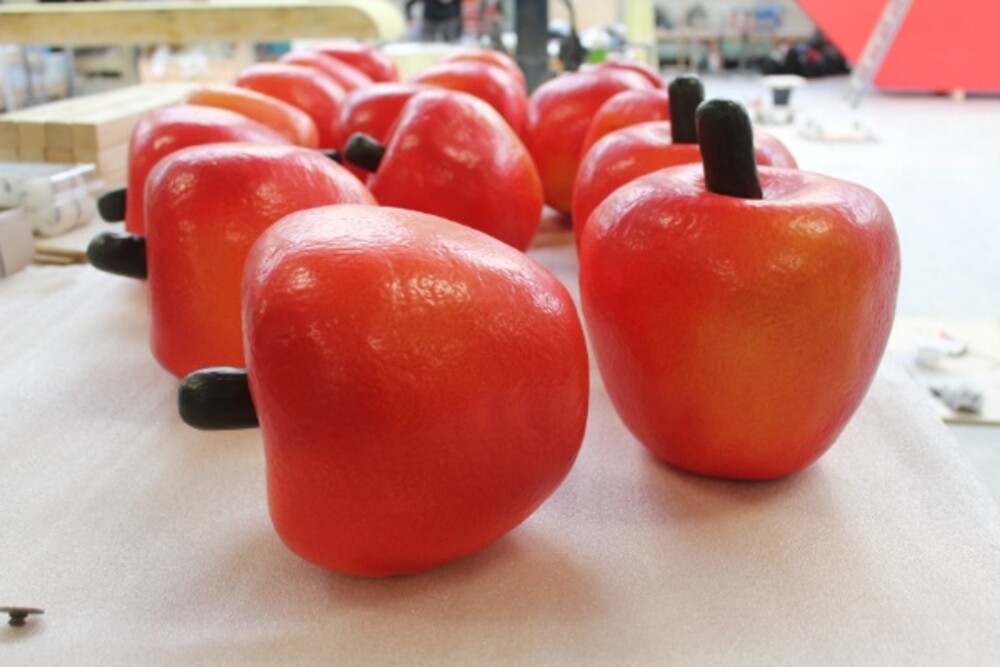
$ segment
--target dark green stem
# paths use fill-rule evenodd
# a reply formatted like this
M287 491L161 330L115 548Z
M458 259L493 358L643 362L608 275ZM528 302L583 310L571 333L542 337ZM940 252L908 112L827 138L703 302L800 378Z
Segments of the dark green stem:
M178 389L178 408L182 420L189 425L202 430L221 430L251 428L260 426L249 388L247 373L244 369L225 367L215 367L192 372L183 379Z
M355 133L349 138L344 151L343 156L347 163L373 173L377 171L386 150L384 146L372 137L363 133Z
M668 100L670 108L670 116L672 143L677 144L698 144L698 138L695 119L696 110L704 99L704 89L702 83L698 77L693 75L682 75L675 78L668 86Z
M107 222L121 222L125 220L126 206L126 187L105 191L97 200L97 207L101 218Z
M343 164L344 162L343 157L340 152L334 149L320 149L320 152L328 158L335 162L339 164Z
M762 199L763 195L758 173L753 138L753 129L748 115L742 105L730 100L716 99L704 102L697 110L697 129L704 168L706 188L713 193L748 199Z
M144 237L124 232L103 232L92 239L87 249L87 258L91 265L103 271L114 274L139 279L147 279L146 241Z

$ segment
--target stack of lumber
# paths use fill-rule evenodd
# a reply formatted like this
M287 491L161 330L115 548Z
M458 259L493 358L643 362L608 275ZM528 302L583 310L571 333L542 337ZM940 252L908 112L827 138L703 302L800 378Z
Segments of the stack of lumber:
M106 187L124 184L127 169L128 143L134 125L149 111L181 100L194 86L188 83L167 83L131 86L106 92L51 103L11 113L0 115L0 161L63 163L94 163Z

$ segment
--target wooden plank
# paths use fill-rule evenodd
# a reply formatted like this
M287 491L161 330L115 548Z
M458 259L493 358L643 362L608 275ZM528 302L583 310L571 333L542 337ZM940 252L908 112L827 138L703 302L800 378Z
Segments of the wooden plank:
M59 160L64 161L68 153L89 153L90 157L84 161L95 161L100 149L126 142L134 125L149 110L178 101L197 85L186 83L172 83L131 86L91 95L54 102L0 116L0 148L9 159L36 162Z
M0 149L9 150L16 152L18 144L17 127L17 120L20 116L15 113L10 113L6 114L0 114Z
M19 161L44 161L44 149L46 145L45 123L53 118L70 117L84 108L89 102L84 98L73 98L49 103L7 114L0 115L0 146L17 149Z
M52 150L71 153L73 152L73 126L69 123L60 120L55 122L47 122L44 124L45 140L45 147L46 151Z
M139 87L139 94L127 103L119 105L110 105L86 116L73 124L73 149L80 154L93 153L101 149L128 141L134 126L145 114L154 109L178 102L197 86L197 84L175 84L151 84Z
M44 150L45 142L44 119L37 119L29 120L21 120L16 124L17 134L17 144L18 160L25 162L45 162Z
M73 151L71 150L56 149L45 147L43 154L44 154L44 162L72 164L78 161Z
M142 95L143 86L129 86L101 93L74 98L68 101L76 103L68 106L59 107L45 112L47 117L45 132L46 133L45 144L47 149L70 151L74 150L74 125L87 122L89 118L96 114L123 107Z
M44 4L20 4L0 6L0 43L23 44L57 44L67 46L124 44L178 44L202 41L286 40L300 38L340 36L390 40L403 36L405 29L405 21L398 7L387 0L291 0L287 2L243 1L229 2L156 2L140 3L112 2L50 5Z
M67 258L74 262L86 262L86 249L91 239L100 232L116 228L98 220L94 220L87 224L55 237L41 237L36 239L36 252L43 254L50 258Z
M27 113L28 110L0 115L0 147L12 150L19 153L22 142L27 142L26 147L36 145L44 149L44 126L39 130L22 128L23 125L30 125L44 122L45 112L38 112L36 107L33 113ZM37 135L41 131L41 138Z

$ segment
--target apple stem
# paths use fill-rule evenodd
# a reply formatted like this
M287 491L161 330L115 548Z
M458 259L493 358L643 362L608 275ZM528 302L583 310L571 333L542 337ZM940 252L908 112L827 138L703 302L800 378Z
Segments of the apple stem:
M697 109L704 99L704 91L703 84L696 75L682 75L675 78L668 86L668 100L670 108L671 137L674 144L697 144L698 140L695 117Z
M183 421L189 425L202 430L222 430L251 428L260 426L250 391L246 369L227 367L214 367L192 372L183 379L178 390L178 410Z
M758 173L753 138L753 129L748 115L742 105L730 100L714 99L702 103L697 110L697 130L704 169L706 189L712 193L748 199L764 199Z
M345 147L343 156L347 163L373 173L377 171L386 150L385 146L369 135L362 133L355 133L349 139Z
M140 279L147 279L146 241L144 237L125 232L103 232L92 239L87 248L87 256L89 263L99 270L118 275Z
M126 189L125 187L105 191L97 200L97 208L101 218L107 222L115 223L124 221L126 209Z

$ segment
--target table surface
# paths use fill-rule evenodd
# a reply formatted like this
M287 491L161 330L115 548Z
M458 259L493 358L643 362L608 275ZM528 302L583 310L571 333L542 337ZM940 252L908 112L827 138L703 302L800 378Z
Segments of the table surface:
M189 429L175 416L175 380L155 364L148 351L144 287L138 283L78 267L33 267L0 283L0 563L0 605L40 606L47 612L22 628L0 627L0 653L4 665L311 664L849 664L1000 664L1000 512L921 392L892 359L883 364L864 403L830 452L807 471L777 483L724 483L682 474L647 455L618 420L595 370L589 426L580 457L561 489L520 527L477 555L421 575L368 581L327 573L295 557L275 536L267 514L262 450L258 431L207 433ZM530 252L575 290L575 258L569 233L548 227Z

